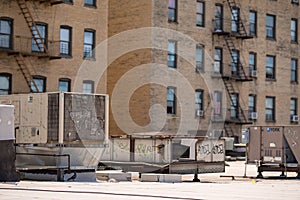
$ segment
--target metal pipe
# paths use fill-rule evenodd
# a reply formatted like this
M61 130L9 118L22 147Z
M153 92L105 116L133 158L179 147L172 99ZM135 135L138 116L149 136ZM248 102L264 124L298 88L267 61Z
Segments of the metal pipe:
M68 166L67 170L68 168L68 173L72 172L71 171L70 166L70 155L68 154L46 154L30 153L16 153L16 155L27 155L38 156L42 156L57 157L67 157L68 161Z
M64 93L59 93L59 139L58 137L59 141L59 144L63 144L64 136Z

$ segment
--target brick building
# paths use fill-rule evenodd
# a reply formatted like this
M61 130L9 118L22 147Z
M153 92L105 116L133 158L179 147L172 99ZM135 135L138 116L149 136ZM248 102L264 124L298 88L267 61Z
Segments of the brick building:
M239 136L242 128L251 125L298 125L298 101L299 95L298 76L298 29L299 5L297 0L266 0L260 1L238 0L139 0L115 0L31 1L18 0L14 1L2 0L1 5L0 18L1 22L0 37L0 94L10 94L32 92L70 91L108 93L111 97L110 134L115 135L157 131L168 132L178 132L185 134L206 133L209 129L209 134L220 133L229 136ZM97 46L95 52L90 51Z

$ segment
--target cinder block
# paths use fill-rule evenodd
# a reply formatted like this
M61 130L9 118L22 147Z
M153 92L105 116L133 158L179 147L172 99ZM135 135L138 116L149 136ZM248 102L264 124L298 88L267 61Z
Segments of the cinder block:
M158 182L159 180L159 175L157 174L141 174L141 181L144 182Z

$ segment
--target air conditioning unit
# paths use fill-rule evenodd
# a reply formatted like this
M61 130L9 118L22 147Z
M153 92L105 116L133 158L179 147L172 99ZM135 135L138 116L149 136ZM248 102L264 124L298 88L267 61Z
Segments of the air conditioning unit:
M204 116L204 111L202 110L196 110L196 116L200 117Z
M258 113L256 112L251 112L249 116L250 119L254 119L253 120L258 118Z
M291 121L294 122L299 122L299 116L298 115L294 115L291 117Z
M257 77L257 73L258 75L257 70L252 70L250 75L252 76L250 77Z

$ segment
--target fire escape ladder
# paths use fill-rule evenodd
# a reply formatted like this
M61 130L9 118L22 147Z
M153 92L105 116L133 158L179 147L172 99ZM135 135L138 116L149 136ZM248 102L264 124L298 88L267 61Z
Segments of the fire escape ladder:
M233 127L228 124L224 124L224 128L226 137L233 137L235 135L233 129L231 128Z
M232 122L240 124L245 124L249 123L246 116L244 111L241 106L238 100L234 101L232 94L239 94L235 91L234 86L232 82L234 80L229 78L228 79L224 79L224 84L226 88L227 92L229 96L230 101L230 105L234 105L232 104L236 103L237 108L236 113L237 111L237 119L233 119L233 121ZM228 121L226 122L230 122L232 121ZM236 120L238 121L235 121Z
M33 18L31 13L27 5L25 0L17 0L17 2L22 13L29 29L31 33L39 52L42 52L48 54L48 50L44 40L41 36L40 32L37 27L36 23Z
M21 72L25 79L29 88L31 89L29 90L33 90L31 88L31 83L32 83L37 93L38 91L39 93L39 90L36 83L33 78L31 74L28 66L25 61L25 59L21 53L19 53L14 56L17 63L21 71Z
M245 27L243 22L242 21L240 15L238 19L234 19L235 21L238 25L238 29L239 35L236 36L239 37L243 39L247 39L252 38L252 37L248 35ZM227 0L228 5L230 9L231 13L233 13L233 10L236 8L238 8L238 4L237 4L236 0Z

